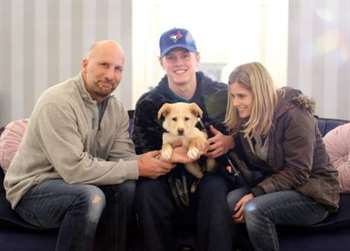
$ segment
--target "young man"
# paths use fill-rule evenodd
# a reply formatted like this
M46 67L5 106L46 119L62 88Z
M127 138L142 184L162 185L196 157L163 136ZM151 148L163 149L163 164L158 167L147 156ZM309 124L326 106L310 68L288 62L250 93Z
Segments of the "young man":
M197 232L199 250L232 251L231 225L230 214L226 204L226 196L230 186L226 179L218 174L206 175L199 183L195 193L188 192L192 182L198 182L186 172L182 166L178 166L169 174L160 176L156 179L143 179L138 182L136 196L137 211L144 239L145 249L151 251L169 251L176 250L174 227L176 221L184 215L189 215L193 222L185 222L189 227L195 223ZM196 102L204 112L203 120L208 123L211 119L207 111L215 105L224 113L226 102L220 106L215 103L215 93L222 91L226 95L227 85L213 81L197 70L200 58L195 42L192 36L187 30L175 28L162 34L160 38L160 63L166 74L157 87L142 96L137 103L135 112L133 138L137 153L142 153L162 148L162 125L157 119L157 113L162 104L178 102ZM234 145L231 136L226 136L212 126L210 131L214 136L209 139L209 150L207 156L212 157L218 157L227 152Z
M128 114L120 102L111 94L121 81L125 59L122 48L114 41L107 40L97 42L93 45L81 63L81 73L76 76L46 90L39 99L34 109L22 143L6 174L4 183L7 197L13 208L25 221L42 228L60 228L55 250L64 251L92 251L97 226L99 226L98 237L104 240L103 247L97 245L97 250L126 250L127 227L131 219L135 188L135 181L139 176L150 177L157 177L170 171L175 165L158 159L159 152L153 151L137 157L134 152L134 145L129 138L128 127ZM177 158L173 156L176 163L187 159L182 157L180 150Z

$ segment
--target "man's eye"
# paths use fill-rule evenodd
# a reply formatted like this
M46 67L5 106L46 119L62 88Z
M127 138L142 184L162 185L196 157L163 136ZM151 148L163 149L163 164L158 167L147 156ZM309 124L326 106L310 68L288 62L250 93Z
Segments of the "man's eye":
M123 68L121 67L115 67L115 71L118 72L123 72Z
M176 122L178 120L176 119L178 118L174 117L171 119Z

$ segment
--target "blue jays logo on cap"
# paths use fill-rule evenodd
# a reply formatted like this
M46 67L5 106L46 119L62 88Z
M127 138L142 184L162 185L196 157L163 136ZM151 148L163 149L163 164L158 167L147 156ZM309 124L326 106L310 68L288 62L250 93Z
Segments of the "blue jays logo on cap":
M182 33L179 31L178 31L174 34L169 36L169 37L175 44L177 41L177 40L183 37Z
M174 28L172 29L167 31L161 35L159 43L160 47L160 56L162 57L167 54L170 50L177 48L182 48L192 52L197 52L197 48L194 40L191 34L188 30L180 28Z

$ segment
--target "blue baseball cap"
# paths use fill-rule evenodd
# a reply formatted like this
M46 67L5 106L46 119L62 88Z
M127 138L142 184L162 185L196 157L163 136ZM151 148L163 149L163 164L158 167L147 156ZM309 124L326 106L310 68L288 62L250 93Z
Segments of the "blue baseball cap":
M160 56L162 57L168 53L171 50L175 48L182 48L186 49L191 52L197 52L197 48L194 40L191 34L188 30L180 28L174 28L165 32L161 35L159 43L160 49Z

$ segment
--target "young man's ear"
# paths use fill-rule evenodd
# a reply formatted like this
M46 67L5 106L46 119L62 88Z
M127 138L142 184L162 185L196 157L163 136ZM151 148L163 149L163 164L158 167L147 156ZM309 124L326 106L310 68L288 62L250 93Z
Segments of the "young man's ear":
M163 57L158 57L159 62L162 68L163 68L163 59L162 61Z
M197 64L201 63L200 62L200 53L198 52L194 53L196 54Z

